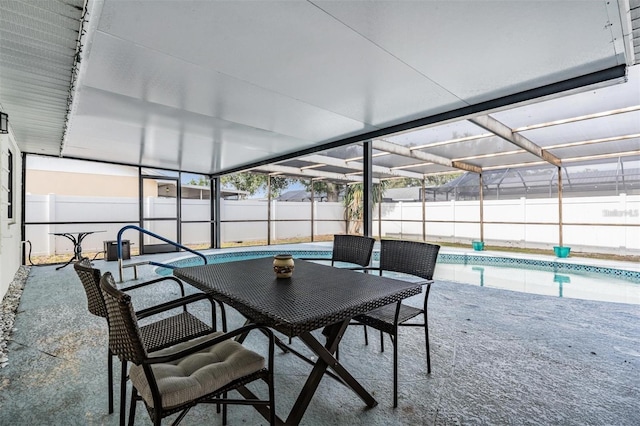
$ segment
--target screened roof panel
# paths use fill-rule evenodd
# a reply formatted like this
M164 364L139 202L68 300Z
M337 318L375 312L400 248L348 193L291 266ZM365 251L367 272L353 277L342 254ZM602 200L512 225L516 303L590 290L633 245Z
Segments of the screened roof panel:
M636 134L640 134L640 110L630 112L585 120L521 132L521 134L541 147L553 146L558 144L587 141L598 139Z
M451 171L456 169L442 165L397 155L390 154L378 157L374 157L372 161L374 165L384 166L390 168L400 168L403 170L409 171L417 173L428 174Z
M466 162L475 164L483 168L490 167L502 167L506 165L516 165L530 163L537 163L544 160L526 151L513 154L495 156L470 160L463 160Z
M586 156L601 155L612 155L616 153L623 153L633 151L640 151L640 137L625 140L590 144L573 147L554 149L550 150L551 153L561 158L568 159Z
M511 128L516 129L521 127L562 120L624 108L632 107L640 105L640 67L636 66L627 68L627 83L609 86L605 88L591 90L527 105L504 110L499 112L491 113L495 118Z
M373 164L391 168L396 167L400 167L413 164L425 163L420 161L412 158L390 154L376 157L372 159Z
M383 139L403 146L412 147L427 145L439 144L445 141L454 141L458 139L482 135L488 135L487 131L465 120L454 122L441 125L412 130L412 131L386 137Z
M568 162L562 167L570 172L577 170L610 170L632 168L640 167L640 155L634 155L626 157L582 160L583 161Z
M444 145L439 145L435 144L431 146L419 149L420 151L427 152L448 158L455 159L465 158L474 156L491 154L499 152L507 152L519 149L515 145L497 136L492 135L489 137L473 140L453 143L448 143Z
M403 170L413 171L427 175L442 173L448 173L456 171L460 171L457 169L448 167L436 164L432 164L423 166L407 168Z
M334 148L329 150L323 151L318 152L318 154L338 158L345 160L345 159L362 158L363 154L362 145L359 143L355 144Z

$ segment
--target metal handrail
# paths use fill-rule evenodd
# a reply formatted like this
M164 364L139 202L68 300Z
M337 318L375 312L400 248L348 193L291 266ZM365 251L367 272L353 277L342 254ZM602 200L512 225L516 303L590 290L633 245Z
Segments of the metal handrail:
M119 273L120 282L123 282L123 271L125 266L130 267L134 267L135 278L137 278L137 273L136 266L142 264L147 264L174 269L176 266L150 261L140 263L136 263L129 265L123 265L122 246L122 235L125 230L129 229L133 229L163 241L180 249L187 251L200 257L203 259L205 266L208 262L206 257L203 254L183 245L168 239L136 225L128 225L123 227L118 231L117 238L117 253Z

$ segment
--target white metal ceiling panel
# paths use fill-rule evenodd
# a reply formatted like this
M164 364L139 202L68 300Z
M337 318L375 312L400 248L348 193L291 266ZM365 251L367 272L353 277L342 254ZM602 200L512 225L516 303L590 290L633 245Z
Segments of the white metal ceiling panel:
M584 0L580 1L469 1L413 2L357 2L313 1L321 8L454 95L468 103L473 104L574 77L624 63L621 26L616 2Z
M213 164L216 169L248 161L257 161L273 154L274 150L292 151L300 148L298 139L252 127L242 125L152 103L90 88L85 88L78 105L79 115L72 121L71 134L85 135L85 139L70 138L64 150L82 158L86 148L104 151L103 145L115 150L108 160L129 164L141 163L156 167L187 170L195 172L210 170ZM136 131L119 134L120 127ZM114 137L110 144L107 135Z
M122 95L119 100L126 103L127 98L133 108L143 115L146 107L167 106L167 122L183 111L302 139L306 143L326 143L339 136L349 135L375 129L357 121L233 78L147 49L126 46L122 40L99 33L94 40L92 60L87 69L84 87ZM78 117L85 113L82 109L77 109ZM214 130L211 124L210 133Z
M300 1L240 2L206 2L190 3L190 8L179 2L150 3L145 1L113 2L105 2L99 31L204 67L368 124L378 126L387 125L461 106L458 100L414 70L311 3Z

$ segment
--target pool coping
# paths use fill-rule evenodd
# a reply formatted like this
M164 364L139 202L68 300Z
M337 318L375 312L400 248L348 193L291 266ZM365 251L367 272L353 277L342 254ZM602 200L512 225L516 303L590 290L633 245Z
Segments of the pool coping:
M576 257L560 258L553 256L537 255L522 253L508 253L496 251L479 251L442 247L439 254L439 261L446 264L471 264L513 267L522 267L535 270L551 270L556 272L592 273L612 276L634 282L640 283L640 265L634 262L625 262ZM251 252L267 256L289 251L295 251L297 256L304 257L331 256L332 242L306 243L279 245L240 247L204 250L200 252L206 256L214 255L222 258L229 257L241 252ZM184 259L194 257L190 253L166 261L172 264L179 263ZM379 253L379 244L374 247L373 260L377 260Z

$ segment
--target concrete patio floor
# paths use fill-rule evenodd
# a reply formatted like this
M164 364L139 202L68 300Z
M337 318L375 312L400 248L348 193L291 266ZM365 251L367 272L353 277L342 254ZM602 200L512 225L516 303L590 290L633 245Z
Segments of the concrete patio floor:
M379 334L370 332L370 345L365 347L361 327L349 327L340 347L340 361L373 395L380 404L369 410L355 394L329 377L324 378L303 419L303 425L454 425L467 424L514 425L640 425L640 306L549 297L439 281L433 285L429 302L432 373L427 374L422 330L403 327L400 332L399 407L392 409L392 350L387 336L385 353L379 352ZM71 265L56 272L54 265L30 268L14 326L15 330L8 347L9 364L0 371L0 425L117 425L117 396L115 414L107 415L106 372L107 322L88 313L83 289ZM285 419L311 368L292 355L276 350L276 405L279 416ZM213 405L202 405L191 410L182 425L223 424ZM267 422L250 407L230 406L229 425L261 425ZM137 309L178 292L168 289L165 294L138 291L133 299ZM117 262L94 261L94 265L103 272L111 271L117 279ZM228 307L230 329L241 325L244 318ZM152 424L145 410L139 404L136 425ZM140 280L149 279L153 274L151 266L140 269ZM149 256L155 261L178 257L174 254ZM207 306L198 306L197 314L206 319ZM248 345L260 349L259 338L247 340ZM293 345L305 352L296 338ZM126 270L126 277L132 277L132 270ZM410 302L420 303L418 296Z

